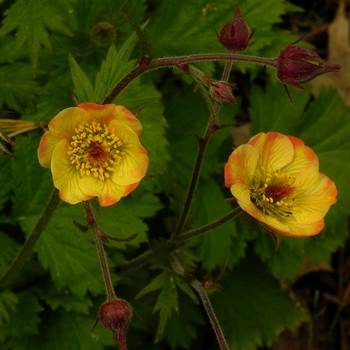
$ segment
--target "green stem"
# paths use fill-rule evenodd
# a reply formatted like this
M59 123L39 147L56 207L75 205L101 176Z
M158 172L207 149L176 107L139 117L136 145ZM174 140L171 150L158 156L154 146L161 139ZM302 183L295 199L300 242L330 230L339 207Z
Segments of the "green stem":
M107 256L104 247L103 240L104 234L97 224L96 221L91 204L91 203L87 201L83 203L86 214L87 223L92 229L95 234L95 242L101 269L107 296L107 301L111 301L116 299L116 295L114 290L109 268Z
M40 237L51 218L60 201L58 196L58 192L54 190L44 210L27 240L23 245L18 254L8 269L5 273L0 280L0 287L4 288L9 286L23 268L27 260L32 253L33 247Z
M118 84L113 89L109 95L105 98L104 103L111 103L128 84L145 72L161 68L177 67L182 64L210 61L237 61L257 64L262 65L268 65L274 67L276 66L276 58L268 58L229 53L222 53L220 54L197 54L182 56L169 57L153 59L147 64L142 64L136 67L120 80Z

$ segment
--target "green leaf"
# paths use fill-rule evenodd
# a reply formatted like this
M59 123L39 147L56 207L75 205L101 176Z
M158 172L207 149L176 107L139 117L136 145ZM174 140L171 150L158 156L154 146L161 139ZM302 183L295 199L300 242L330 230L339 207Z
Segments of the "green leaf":
M7 330L6 335L12 338L22 338L24 334L37 334L40 321L39 313L43 311L43 307L39 303L38 299L31 291L25 291L21 292L17 295L18 299L18 302L15 309L10 313L9 318L4 326Z
M72 55L69 55L69 61L71 74L74 87L74 92L77 102L82 102L93 101L95 96L94 89L89 79L76 61Z
M18 111L22 111L34 105L41 90L37 82L33 78L32 68L28 64L22 63L13 63L11 64L0 66L0 108L7 107Z
M38 214L43 208L48 199L52 189L52 185L49 171L41 167L39 164L37 156L37 149L39 142L38 135L34 134L16 137L16 144L14 148L14 152L15 156L11 160L13 191L13 214L15 217L23 219L27 216Z
M100 69L96 76L94 88L89 79L73 57L69 56L70 65L71 69L71 73L75 91L75 96L79 103L88 101L93 102L102 103L103 101L122 77L130 71L135 65L135 60L130 60L130 56L134 48L137 41L136 35L132 34L119 49L118 51L113 44L109 49L105 61L102 62Z
M137 235L135 238L125 243L123 242L113 242L113 246L125 249L127 245L130 246L137 247L142 243L147 241L147 236L148 228L143 219L154 215L162 207L159 200L156 196L149 193L144 193L136 191L131 197L123 199L121 202L116 205L105 208L96 208L97 220L102 229L110 235L117 238L127 238L135 234Z
M10 318L11 312L13 312L16 308L18 302L18 298L17 297L12 291L8 290L4 290L0 292L0 324L3 325L3 323L8 322Z
M12 180L10 163L10 159L3 157L4 158L0 158L0 182L2 185L0 188L0 209L3 207L4 203L8 200L10 196L10 192L12 188Z
M180 296L179 301L179 312L171 316L165 328L164 337L171 349L175 350L181 348L190 349L193 342L198 336L198 326L203 324L204 322L201 315L201 311L200 307L192 302L187 298Z
M223 25L233 18L233 4L231 0L225 0L218 2L209 2L205 0L199 0L194 3L183 0L174 2L170 1L164 1L156 10L153 22L151 22L149 30L150 40L153 44L153 49L156 55L190 54L189 53L214 51L225 51L217 38L215 31L220 31ZM277 23L281 22L281 16L288 11L295 11L297 8L285 1L275 0L267 0L263 2L256 0L241 0L234 3L240 5L242 14L252 28L256 30L252 44L248 51L255 54L271 43L272 39L277 36L278 29L272 30L272 26ZM166 35L163 34L166 29Z
M38 258L44 268L49 270L53 280L59 290L63 290L67 288L74 294L78 296L84 296L89 291L94 294L100 293L103 289L103 285L96 250L93 243L89 238L90 233L83 233L72 223L75 221L79 222L84 216L82 208L78 206L61 205L55 212L52 219L46 227L34 249L38 254ZM25 232L30 232L38 217L33 215L20 223Z
M95 319L74 313L59 310L54 313L46 320L41 325L39 336L24 338L21 343L17 344L16 350L43 350L54 349L77 350L101 350L104 348L103 333L95 331L94 334L91 330Z
M302 322L306 319L304 312L298 308L290 298L287 291L282 290L277 282L271 275L264 265L257 258L251 258L243 261L226 277L222 284L223 291L213 296L212 300L227 339L232 350L255 350L257 347L270 346L280 332L284 329L294 329Z
M0 260L0 276L2 276L4 272L5 272L9 265L12 260L16 256L18 249L18 245L15 241L5 234L1 232L0 233L0 245L1 249Z
M125 42L118 51L113 44L109 49L105 60L102 64L100 70L96 75L95 90L95 94L97 102L102 102L106 96L110 93L113 88L122 77L128 73L131 69L135 67L136 61L130 59L131 54L137 42L137 38L136 34L132 34Z
M159 341L163 336L166 325L169 319L175 310L177 314L179 310L178 299L178 295L176 285L177 285L176 280L178 277L171 273L164 271L157 276L145 287L140 291L136 297L136 299L140 298L150 293L155 291L160 290L157 300L154 307L153 312L159 312L159 323L158 328L156 332L156 341Z
M51 48L50 35L49 31L54 31L69 35L70 35L70 30L64 20L64 9L61 8L61 4L55 1L43 0L16 0L10 8L5 11L5 18L2 26L0 30L0 38L14 31L17 32L15 36L16 40L17 48L27 46L35 69L37 67L40 47Z
M50 307L54 312L60 307L69 312L73 311L83 314L88 314L89 310L92 305L92 301L86 296L83 297L72 294L68 289L59 290L51 283L47 283L44 285L40 285L37 292L40 296Z
M250 235L244 231L239 231L234 219L214 229L198 238L192 240L188 245L197 247L198 256L200 259L204 268L208 270L213 270L218 267L226 264L230 267L237 263L240 258L245 254L246 245ZM226 199L220 187L212 180L210 181L202 182L198 188L198 192L195 198L194 207L191 214L192 219L192 227L199 227L207 224L223 216L232 210L232 205Z

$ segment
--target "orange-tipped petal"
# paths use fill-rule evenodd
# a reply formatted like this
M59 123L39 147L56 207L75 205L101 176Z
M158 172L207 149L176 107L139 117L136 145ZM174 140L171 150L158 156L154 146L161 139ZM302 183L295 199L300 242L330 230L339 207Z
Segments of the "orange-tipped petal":
M307 224L311 222L320 221L327 213L331 205L336 202L337 194L337 190L335 184L326 176L320 173L317 179L316 179L305 188L301 188L299 193L296 196L294 202L295 207L294 214L295 220L300 224Z
M111 104L102 105L100 104L92 103L86 102L88 103L82 103L78 104L78 107L86 111L90 114L95 118L108 124L114 120L121 122L129 127L138 135L142 132L142 126L140 122L135 115L126 108L124 106Z
M40 141L38 149L38 157L40 165L44 167L49 168L51 164L51 159L53 150L60 140L58 137L57 137L52 133L48 131L43 134L43 135L40 140Z
M124 195L126 189L125 186L121 186L116 184L112 181L110 180L106 180L103 184L102 188L98 196L98 200L100 205L104 207L110 206L118 202Z
M122 148L123 154L121 159L116 164L113 171L112 180L119 185L130 185L139 182L145 175L148 168L149 160L147 152L143 146L142 146L136 133L126 125L118 121L113 121L109 126L114 132L121 139L123 144Z
M88 113L84 110L80 108L76 107L71 107L63 110L59 113L49 122L48 126L49 132L53 133L58 139L70 139L75 132L75 129L80 126L83 125L92 119L92 115Z
M294 157L291 163L286 166L283 170L290 176L298 176L301 172L303 177L305 171L314 172L318 172L319 166L319 161L317 156L313 150L309 147L305 145L301 139L292 136L288 136L293 145L294 149Z
M233 184L238 182L248 184L254 174L256 167L258 159L258 154L254 148L250 144L245 144L240 146L232 152L225 166L225 186L229 187Z
M267 133L261 133L250 139L249 144L255 147L259 155L259 165L263 168L270 172L274 172L279 170L287 165L291 163L294 157L294 148L292 143L288 136L283 135L277 132L269 132Z

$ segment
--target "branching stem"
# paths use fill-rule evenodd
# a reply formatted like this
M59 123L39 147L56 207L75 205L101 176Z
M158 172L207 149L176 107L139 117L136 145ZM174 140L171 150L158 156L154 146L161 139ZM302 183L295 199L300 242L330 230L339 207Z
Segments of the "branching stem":
M113 89L109 95L105 98L104 103L111 103L127 85L143 73L161 68L177 67L182 64L211 61L236 61L252 63L262 65L276 66L276 58L268 58L228 53L222 53L220 54L197 54L181 56L172 57L158 58L151 60L146 64L140 64L132 70L125 76L120 81Z

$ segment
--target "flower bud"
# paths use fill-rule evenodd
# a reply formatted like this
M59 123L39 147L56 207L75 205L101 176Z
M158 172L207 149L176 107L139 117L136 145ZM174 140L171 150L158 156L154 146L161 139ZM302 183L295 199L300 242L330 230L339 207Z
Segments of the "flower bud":
M293 45L290 45L283 50L282 50L277 60L277 76L282 83L289 84L302 89L301 83L309 81L319 75L330 72L338 72L341 66L336 64L331 64L322 59L315 51L297 46Z
M226 102L227 103L235 103L235 98L232 92L232 85L229 83L225 81L210 81L209 84L211 97L217 102L222 103Z
M231 51L237 51L244 50L248 45L251 37L251 33L250 29L248 25L241 15L239 6L236 6L235 11L235 15L232 20L232 21L224 25L219 34L219 39L222 45L227 49Z
M126 332L132 315L132 309L130 305L126 300L120 299L116 299L105 303L100 306L99 313L99 319L103 326L108 329L112 331L115 335L119 346L119 350L127 350L126 336Z

